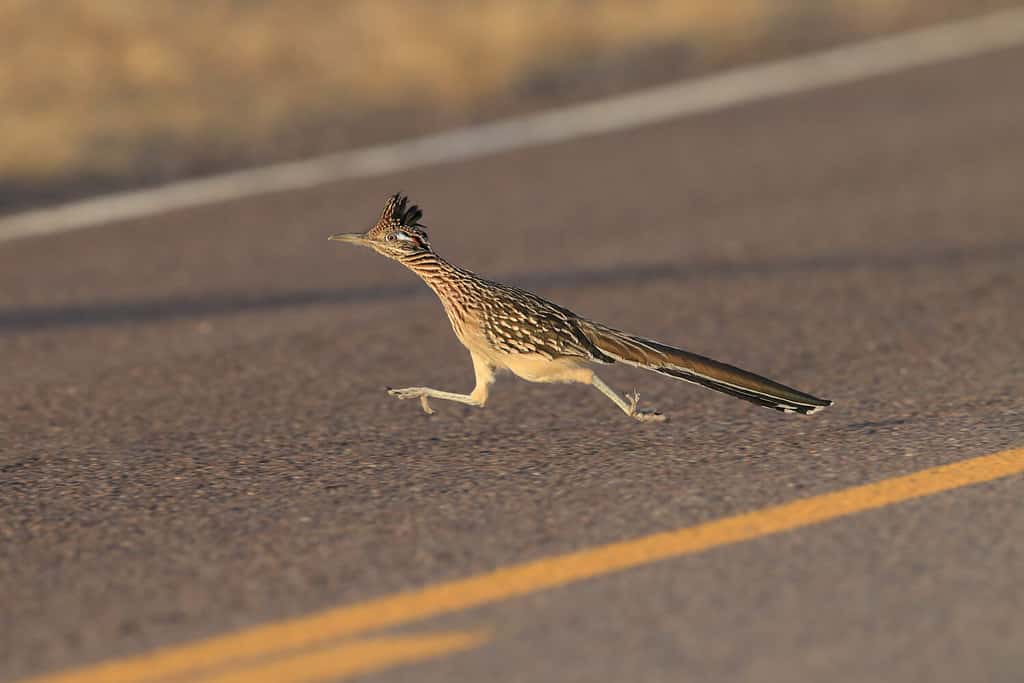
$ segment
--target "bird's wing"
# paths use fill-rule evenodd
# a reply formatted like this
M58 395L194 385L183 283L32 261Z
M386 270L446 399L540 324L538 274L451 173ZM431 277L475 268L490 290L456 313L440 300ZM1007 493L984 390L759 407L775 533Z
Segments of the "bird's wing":
M504 285L496 285L496 293L482 304L482 313L485 320L484 328L489 342L501 351L508 353L537 354L550 358L570 356L610 364L615 360L597 348L580 327L580 318L572 312L529 292Z

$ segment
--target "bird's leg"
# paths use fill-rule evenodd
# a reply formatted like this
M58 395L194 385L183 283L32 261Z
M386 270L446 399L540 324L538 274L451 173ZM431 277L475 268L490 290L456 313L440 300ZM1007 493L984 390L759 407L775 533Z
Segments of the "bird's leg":
M432 414L435 412L429 405L428 398L436 398L464 403L471 405L479 405L481 404L474 400L471 394L462 394L451 392L443 391L427 387L408 387L396 389L388 388L388 393L393 396L400 399L408 399L419 398L423 410L428 414Z
M627 395L626 400L621 397L595 374L592 377L591 384L595 387L611 400L627 415L639 421L646 422L661 422L666 421L667 417L656 411L638 409L639 395L635 389L631 395Z
M494 381L493 367L483 358L475 354L471 354L475 376L475 386L472 392L468 394L462 394L444 391L426 387L411 387L396 389L388 388L388 393L400 399L408 399L419 398L423 410L428 414L433 414L434 410L430 407L428 399L435 398L458 402L479 407L484 406L488 397L490 384Z

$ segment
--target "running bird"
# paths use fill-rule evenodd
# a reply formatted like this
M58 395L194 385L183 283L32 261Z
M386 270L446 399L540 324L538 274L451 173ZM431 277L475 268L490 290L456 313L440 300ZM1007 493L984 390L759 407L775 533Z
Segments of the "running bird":
M527 291L487 280L446 261L434 251L421 220L423 212L399 193L389 198L377 223L365 233L332 234L328 239L365 246L411 269L436 293L460 342L469 350L475 374L475 388L466 395L421 386L387 390L398 399L419 399L425 412L432 413L428 398L438 398L482 407L486 402L496 370L507 370L526 380L536 382L582 383L596 387L627 415L641 421L665 421L660 412L638 409L638 393L621 397L598 377L589 364L609 364L619 362L701 385L756 404L789 413L811 414L833 403L733 366L588 320Z

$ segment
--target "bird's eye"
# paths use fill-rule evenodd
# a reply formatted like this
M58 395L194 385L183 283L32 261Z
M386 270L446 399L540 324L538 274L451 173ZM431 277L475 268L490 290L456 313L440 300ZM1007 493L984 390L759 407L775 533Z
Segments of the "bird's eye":
M391 233L385 236L386 241L392 241L396 239L396 237L395 233Z

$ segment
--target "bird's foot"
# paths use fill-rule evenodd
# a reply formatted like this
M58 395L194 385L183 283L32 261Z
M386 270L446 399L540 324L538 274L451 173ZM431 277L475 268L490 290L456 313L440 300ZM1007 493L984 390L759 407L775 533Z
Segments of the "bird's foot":
M425 389L420 387L413 387L394 389L388 387L387 391L390 395L402 400L418 398L420 399L421 406L426 414L431 415L435 412L431 407L428 400L428 395Z
M629 403L629 416L641 422L663 422L667 421L667 417L661 413L653 410L641 410L638 408L639 400L639 393L635 388L633 394L627 394L626 397Z
M665 422L669 419L665 415L657 411L651 410L640 410L632 415L633 418L641 422Z

